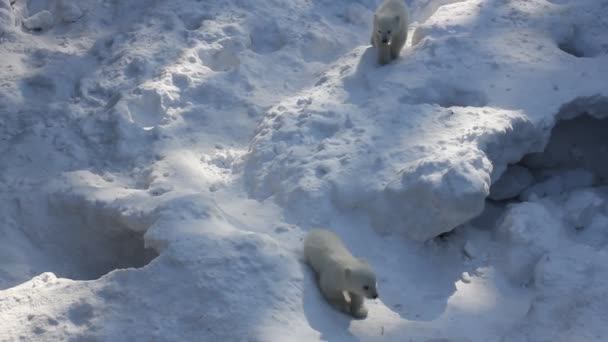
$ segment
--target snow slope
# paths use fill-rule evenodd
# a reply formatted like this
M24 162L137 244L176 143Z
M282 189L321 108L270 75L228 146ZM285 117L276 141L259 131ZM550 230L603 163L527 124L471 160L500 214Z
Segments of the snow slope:
M602 1L407 0L415 22L400 60L378 68L368 39L374 0L230 0L224 1L0 0L0 282L0 341L98 340L111 341L317 341L595 341L608 339L605 291L608 202L602 183L604 161L591 157L607 142L597 134L580 145L577 159L563 147L567 136L583 137L594 122L569 127L555 143L548 141L556 122L586 114L598 120L608 116L608 6ZM321 224L339 234L355 255L367 258L378 272L380 300L370 302L367 320L352 320L326 306L301 255L301 240L308 229ZM523 157L522 173L504 172ZM512 204L485 202L491 192ZM450 236L432 239L458 227Z
M468 1L441 8L412 34L415 48L405 52L401 61L390 68L377 68L373 62L373 49L367 46L357 48L337 62L319 80L316 85L282 101L272 108L254 138L245 173L250 193L260 200L275 195L280 204L292 207L303 207L305 217L309 207L316 206L320 222L324 219L323 209L331 206L368 211L373 220L388 230L402 231L412 238L424 240L449 230L480 214L491 183L504 171L507 164L518 161L525 153L542 150L559 108L571 100L600 94L605 89L608 70L605 57L577 59L558 48L559 42L569 38L563 27L565 14L573 11L571 7L539 1L513 1L501 2ZM580 22L592 22L591 9L580 3ZM586 80L586 75L598 76L596 82Z

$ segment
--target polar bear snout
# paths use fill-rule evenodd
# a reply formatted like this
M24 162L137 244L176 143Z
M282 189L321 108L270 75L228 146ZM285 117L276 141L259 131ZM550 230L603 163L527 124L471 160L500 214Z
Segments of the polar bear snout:
M366 298L371 299L377 299L379 296L376 289L371 289L373 290L368 291L365 295Z

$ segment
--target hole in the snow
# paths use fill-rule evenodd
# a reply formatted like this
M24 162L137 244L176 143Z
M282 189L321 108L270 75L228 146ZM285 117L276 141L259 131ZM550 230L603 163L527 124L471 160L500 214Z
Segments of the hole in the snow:
M571 170L582 169L591 174L600 183L605 183L608 178L608 133L608 119L598 119L585 114L572 119L559 121L553 129L550 140L543 152L527 154L520 162L537 174L544 174L552 170Z
M102 207L94 203L64 203L52 206L50 213L57 229L63 231L64 239L57 241L56 247L63 250L63 257L67 260L71 260L71 266L66 268L63 272L54 272L59 276L63 276L74 279L96 279L115 269L138 268L145 266L158 255L156 251L145 247L143 236L146 229L136 230L131 227L127 226L125 217L111 209Z
M566 53L578 58L587 57L595 57L608 50L607 42L602 42L602 38L603 32L595 32L596 29L592 28L583 28L574 25L568 34L558 40L557 44L558 48Z
M251 30L250 34L251 40L251 49L258 54L268 54L280 50L288 43L284 33L284 30L280 28L276 22L256 22L256 23Z
M470 222L474 225L481 228L493 228L504 212L506 204L544 199L566 198L576 191L601 191L608 183L608 122L608 97L596 96L578 98L562 106L557 116L558 121L554 127L544 151L525 155L518 163L509 165L503 174L492 184L484 212ZM571 223L573 232L585 232L587 223Z
M14 286L44 272L51 272L60 277L78 280L87 280L96 279L116 269L137 268L145 266L158 255L157 251L145 247L143 238L146 228L143 223L144 218L127 218L114 209L108 208L96 202L87 201L80 198L67 199L55 198L44 199L23 196L16 198L0 198L0 203L7 206L1 213L9 218L6 225L0 226L0 234L4 241L0 242L0 289Z
M520 162L514 165L510 165L500 178L492 185L489 198L493 200L528 199L532 196L539 198L557 195L577 188L586 187L607 183L608 175L608 119L600 119L584 114L571 119L558 121L552 130L550 139L543 152L531 153L524 156Z
M572 38L570 38L558 43L558 48L564 52L578 58L583 57L590 57L592 56L587 56L584 49L582 48L581 44L578 43L576 39Z

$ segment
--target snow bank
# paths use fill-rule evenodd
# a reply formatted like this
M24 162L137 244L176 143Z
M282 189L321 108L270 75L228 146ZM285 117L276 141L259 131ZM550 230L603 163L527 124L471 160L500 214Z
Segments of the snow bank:
M166 216L151 228L151 239L155 244L167 246L162 255L144 269L115 271L97 281L81 283L57 278L52 274L44 274L17 287L4 291L0 295L0 316L5 336L40 336L53 340L68 336L75 339L105 339L109 337L122 341L161 338L193 341L219 338L225 340L248 338L272 339L262 328L274 324L288 325L293 315L276 313L294 311L303 304L299 301L302 278L290 276L299 266L275 240L264 236L233 230L208 200L190 198L187 202L201 205L196 212L181 211L182 219L176 221ZM22 300L24 296L29 298L26 303ZM28 295L34 291L35 298ZM35 303L48 303L41 306Z
M515 283L526 284L532 280L534 268L542 256L549 251L558 249L559 243L564 232L564 228L560 219L555 217L552 208L547 208L541 204L525 202L520 204L513 205L505 214L498 228L498 233L501 239L507 241L507 250L505 254L506 271Z
M312 87L271 107L252 142L245 171L249 192L258 199L273 197L281 204L291 208L313 208L317 221L324 222L328 206L368 212L377 225L389 231L399 231L414 239L428 239L449 230L479 214L491 184L502 174L508 164L518 161L526 152L541 151L563 100L605 92L606 69L599 66L606 61L603 54L593 58L579 59L565 53L558 45L570 33L557 28L563 27L566 13L570 20L588 18L597 4L590 1L558 5L536 0L528 3L467 1L440 7L434 15L415 29L413 44L396 63L380 68L373 63L373 49L359 47L339 60ZM518 21L524 29L513 30L513 20ZM591 28L583 34L593 35L596 30Z
M9 30L13 29L14 25L14 20L15 20L11 5L10 6L9 0L0 0L0 32L4 33Z
M284 228L279 215L264 217L243 195L238 176L242 155L263 109L312 82L318 72L362 37L367 28L360 22L372 12L365 4L347 5L326 2L260 1L210 2L188 1L63 1L1 2L0 116L0 187L0 314L2 338L48 339L180 340L243 339L276 340L288 331L310 340L320 335L308 325L302 308L303 272L297 252L300 230ZM52 14L54 24L38 31L31 16L41 12ZM223 201L221 208L213 198ZM322 34L331 31L335 37Z
M285 340L329 340L496 341L521 320L521 336L533 339L551 335L549 319L573 328L564 334L586 333L584 320L558 321L559 307L576 307L584 318L605 317L603 307L577 305L604 295L594 282L588 283L590 296L560 296L563 283L573 289L583 288L582 275L605 276L596 259L605 258L607 214L603 189L584 189L563 198L542 189L543 198L510 209L495 240L486 232L458 231L444 239L424 244L379 236L368 224L419 239L428 239L470 219L481 211L494 182L526 153L542 150L557 119L571 119L585 112L598 119L606 116L606 28L603 4L593 1L409 1L414 19L410 45L396 63L379 68L368 46L370 21L376 0L96 1L0 1L0 274L0 330L4 339L49 340ZM379 273L380 301L369 301L370 316L364 321L351 321L331 309L322 299L312 276L300 261L301 237L312 224L323 224L339 233L355 254L367 257ZM28 30L27 19L45 11L53 15L43 30ZM591 182L567 183L575 177L560 169L551 174L568 190ZM532 284L520 289L504 281L501 266ZM590 141L582 150L586 168L595 164L584 151L598 142ZM567 266L585 265L568 274L551 260ZM523 165L539 180L548 180L531 165ZM593 321L590 331L601 336L604 329ZM526 315L532 295L535 309Z

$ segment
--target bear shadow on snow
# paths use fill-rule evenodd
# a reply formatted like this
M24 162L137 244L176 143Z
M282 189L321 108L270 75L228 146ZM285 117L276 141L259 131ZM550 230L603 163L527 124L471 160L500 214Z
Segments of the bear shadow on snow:
M303 299L303 307L306 318L310 326L321 334L321 340L332 341L338 340L343 341L360 341L350 333L349 328L351 321L357 319L338 311L334 308L324 299L318 286L316 276L311 268L302 260L302 266L304 275Z
M376 56L377 52L375 47L370 46L361 54L355 70L352 74L345 77L344 80L344 88L348 93L348 102L357 105L363 104L370 100L373 89L370 78L369 73L373 73L376 68L378 72L390 69L391 63L384 65L379 65L376 60Z
M357 105L362 105L372 101L376 100L379 90L373 85L382 80L387 79L390 74L395 73L396 64L400 63L402 59L406 58L409 50L407 46L401 51L401 55L387 64L381 65L377 63L377 48L369 46L360 54L358 62L354 71L349 75L344 77L343 81L344 87L348 94L347 102Z

